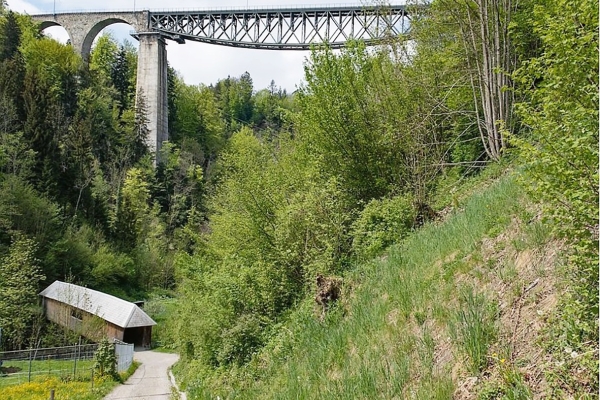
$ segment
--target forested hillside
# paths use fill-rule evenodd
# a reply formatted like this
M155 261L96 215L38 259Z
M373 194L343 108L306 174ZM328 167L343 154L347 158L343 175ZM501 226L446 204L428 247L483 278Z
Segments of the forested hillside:
M174 259L178 251L191 251L201 227L207 222L206 196L218 179L214 163L231 136L243 126L254 130L266 139L285 129L285 115L293 105L291 97L275 86L256 91L248 74L235 78L226 78L209 87L186 85L174 70L169 70L170 143L163 148L161 158L164 162L155 168L145 141L147 133L144 101L135 99L137 56L135 47L127 42L122 46L109 36L99 37L88 64L84 65L71 47L42 36L28 17L5 11L0 18L0 198L0 253L3 260L0 270L0 322L4 350L20 348L39 343L46 345L62 340L45 332L36 306L38 290L58 279L87 286L133 300L146 298L156 290L173 291L176 287Z
M54 279L70 281L131 299L158 298L151 306L161 319L155 333L156 344L181 353L176 374L192 398L512 398L594 398L598 389L598 7L592 0L438 0L413 10L410 37L391 38L376 48L354 41L338 53L325 45L313 48L305 64L305 82L292 96L275 85L257 91L249 74L224 79L209 86L189 85L169 69L169 138L156 168L144 140L147 133L144 100L135 96L136 52L131 44L120 45L108 35L98 38L88 66L69 47L42 36L28 18L5 10L0 18L0 217L0 317L4 350L60 341L60 337L41 321L35 293ZM534 326L524 335L518 327Z

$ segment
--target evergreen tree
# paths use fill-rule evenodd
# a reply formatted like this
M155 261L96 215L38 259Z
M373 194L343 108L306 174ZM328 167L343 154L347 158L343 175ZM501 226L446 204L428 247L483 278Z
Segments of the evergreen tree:
M0 26L0 62L13 58L18 52L19 47L21 43L21 30L17 21L15 13L9 10L6 17Z
M148 122L146 101L143 92L140 91L135 108L135 121L132 134L129 141L129 145L131 149L132 163L138 162L144 155L148 154L148 142L150 134L150 131L148 127Z
M176 138L178 132L176 132L175 128L177 117L177 74L175 70L168 64L167 71L167 93L168 115L168 129L170 141L174 141Z
M111 78L114 86L117 91L117 98L120 115L125 109L129 108L133 92L130 80L130 70L131 68L126 49L122 45L117 54L111 70Z
M49 125L48 110L50 106L49 93L43 88L36 74L31 73L26 76L25 83L24 98L26 117L24 125L24 131L25 139L28 140L30 148L35 151L38 155L34 169L35 174L39 178L41 174L43 162L48 155L55 153L57 147Z
M25 68L23 60L19 51L19 47L21 42L21 30L17 22L15 14L11 11L6 16L3 22L0 22L0 97L5 102L11 103L11 107L14 107L18 117L18 121L15 121L14 130L19 130L24 116L23 102L22 97Z

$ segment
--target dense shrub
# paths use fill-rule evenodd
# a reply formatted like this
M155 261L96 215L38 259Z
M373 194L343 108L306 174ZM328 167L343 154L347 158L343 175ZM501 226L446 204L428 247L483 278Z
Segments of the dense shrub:
M412 228L415 218L415 210L413 206L413 202L410 196L406 195L385 199L375 199L368 203L357 218L352 225L351 233L352 239L352 249L355 255L362 259L369 259L375 256L388 246L398 241L405 236Z

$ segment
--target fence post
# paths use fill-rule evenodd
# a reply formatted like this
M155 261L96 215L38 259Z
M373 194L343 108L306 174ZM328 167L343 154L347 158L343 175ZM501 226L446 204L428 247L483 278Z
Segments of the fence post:
M28 377L28 382L31 382L31 378L32 360L32 350L30 347L29 354L29 360Z
M55 389L51 389L50 392L50 400L54 400L55 398Z
M81 343L81 337L79 337L79 341L77 345L76 343L74 358L75 359L74 363L74 366L73 379L76 380L76 373L77 361L79 354Z
M76 370L77 360L77 344L75 344L74 347L74 355L73 353L74 361L73 378L74 381L75 379Z
M92 367L91 372L91 387L93 391L94 385L94 367Z

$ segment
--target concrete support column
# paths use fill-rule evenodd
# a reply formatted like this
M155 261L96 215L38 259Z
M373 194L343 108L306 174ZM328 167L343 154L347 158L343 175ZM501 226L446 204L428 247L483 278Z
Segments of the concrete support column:
M137 80L137 100L142 95L146 106L148 122L149 136L147 139L147 143L151 151L155 152L156 156L156 162L158 162L159 152L163 142L168 140L168 110L167 91L168 87L167 78L167 63L166 44L164 38L158 33L152 32L138 33L139 41Z

